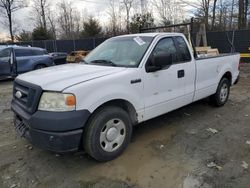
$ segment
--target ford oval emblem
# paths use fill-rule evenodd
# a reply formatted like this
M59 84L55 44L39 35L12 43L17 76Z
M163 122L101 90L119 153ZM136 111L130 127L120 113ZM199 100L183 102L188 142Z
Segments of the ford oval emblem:
M17 91L15 94L16 97L20 99L20 97L21 99L23 95L22 94L20 91Z

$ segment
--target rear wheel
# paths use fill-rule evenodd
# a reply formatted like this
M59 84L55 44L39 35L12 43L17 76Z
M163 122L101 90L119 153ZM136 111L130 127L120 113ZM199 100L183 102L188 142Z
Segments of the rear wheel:
M122 109L118 107L112 106L106 106L108 107L103 107L93 114L88 123L84 132L83 142L84 148L88 154L98 161L108 161L113 159L117 157L124 151L128 144L129 144L132 132L132 125L129 117L127 112Z
M230 90L230 81L226 78L222 78L218 86L216 93L210 97L211 100L214 105L219 107L224 105L227 101L229 96Z

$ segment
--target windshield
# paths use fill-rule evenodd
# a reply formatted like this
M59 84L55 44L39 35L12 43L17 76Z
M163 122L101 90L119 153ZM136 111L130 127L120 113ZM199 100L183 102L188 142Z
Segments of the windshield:
M119 37L110 39L101 44L88 55L84 58L84 63L89 64L109 65L110 66L132 67L137 67L139 64L143 56L153 39L153 37L148 37L130 36L128 37Z

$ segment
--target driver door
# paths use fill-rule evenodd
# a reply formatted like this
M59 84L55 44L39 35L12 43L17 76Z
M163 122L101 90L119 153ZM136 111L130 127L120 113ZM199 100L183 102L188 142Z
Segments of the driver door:
M172 56L172 63L171 65L154 72L149 72L145 71L144 78L144 89L145 109L144 120L150 119L178 108L190 102L190 98L185 97L185 75L182 75L184 68L183 64L178 62L179 61L178 54L174 40L172 37L168 37L159 40L151 54L150 58L160 53L166 56ZM148 66L150 61L145 64Z
M11 57L11 49L9 48L5 49L4 49L0 51L0 76L9 76L11 73L11 63L10 65L11 61L10 63Z

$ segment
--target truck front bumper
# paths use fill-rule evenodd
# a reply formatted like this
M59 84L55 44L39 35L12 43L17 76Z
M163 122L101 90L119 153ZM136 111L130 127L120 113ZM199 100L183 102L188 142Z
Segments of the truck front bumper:
M75 111L69 112L53 112L37 111L31 115L22 110L19 106L12 102L11 106L14 113L14 125L17 131L20 136L25 138L34 145L38 147L43 149L61 153L64 152L70 152L79 150L81 143L83 128L87 121L90 115L90 112L86 110Z

